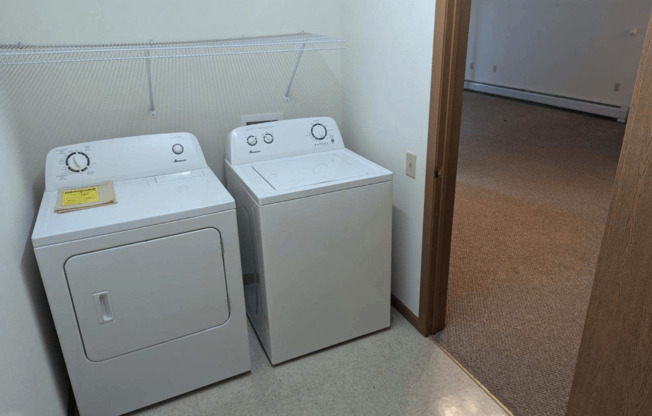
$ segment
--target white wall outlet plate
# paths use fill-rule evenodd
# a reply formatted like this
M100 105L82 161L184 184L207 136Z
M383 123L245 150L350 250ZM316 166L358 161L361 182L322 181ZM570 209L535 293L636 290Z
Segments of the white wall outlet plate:
M406 156L406 175L414 179L416 179L416 166L417 158L416 154L407 151Z
M278 112L274 113L257 114L245 115L240 115L241 122L240 126L244 126L261 123L283 120L283 112Z

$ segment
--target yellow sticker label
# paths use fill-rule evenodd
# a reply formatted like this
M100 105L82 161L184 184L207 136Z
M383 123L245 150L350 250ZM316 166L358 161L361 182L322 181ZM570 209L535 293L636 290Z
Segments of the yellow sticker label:
M80 204L96 202L99 200L99 195L98 186L82 188L77 189L67 190L63 191L62 200L61 206L65 206L76 205Z

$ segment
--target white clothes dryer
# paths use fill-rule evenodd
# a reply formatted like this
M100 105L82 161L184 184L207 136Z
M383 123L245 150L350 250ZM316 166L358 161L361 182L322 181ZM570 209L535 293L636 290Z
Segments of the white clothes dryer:
M32 240L45 289L80 414L98 416L123 414L250 370L250 362L234 200L207 165L197 139L189 133L175 133L104 140L55 148L48 153L46 161L46 187L32 236ZM117 204L63 213L54 212L60 189L96 186L108 181L113 182Z
M236 200L241 248L247 313L271 363L276 364L388 327L390 322L391 235L392 219L392 173L345 148L336 122L330 118L318 118L288 120L242 127L233 130L227 140L226 164L228 189Z

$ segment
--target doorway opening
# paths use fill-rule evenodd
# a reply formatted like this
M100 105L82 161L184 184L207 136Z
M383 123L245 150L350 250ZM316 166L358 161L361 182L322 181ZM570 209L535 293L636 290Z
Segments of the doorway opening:
M424 335L441 332L437 336L443 345L455 317L445 313L454 307L454 280L456 271L470 270L486 278L478 281L476 289L458 293L460 299L467 301L483 291L493 295L500 291L496 277L487 277L489 271L504 273L511 268L511 290L526 295L517 302L502 301L503 315L515 320L549 314L548 324L537 322L531 328L537 352L544 351L544 361L532 360L549 366L546 371L554 372L556 367L545 356L571 364L564 366L566 390L570 389L597 258L611 196L611 190L625 126L611 120L477 93L463 92L471 5L470 0L445 0L437 3L435 34L429 145L428 150L420 307L417 326ZM500 120L494 127L489 122L476 127L477 131L494 134L493 149L487 147L493 141L471 143L471 150L460 149L460 125L462 125L462 147L465 143L462 106L466 99L465 108L475 103L485 114L485 120ZM505 339L513 340L514 333L504 333L502 337L482 338L483 343L505 358L492 370L510 378L509 366L522 366L515 357L528 355L523 345L511 352L503 350ZM482 319L498 321L491 308L485 304L470 313L472 326L483 326ZM456 189L467 201L459 205L470 219L459 232L466 240L457 238L457 208L454 203ZM520 127L533 141L515 141L496 133L507 126ZM490 244L487 252L469 262L468 250L484 240ZM554 397L562 403L553 414L563 413L568 394ZM532 289L542 290L535 298L546 307L531 306ZM560 349L574 349L563 360L554 352ZM525 252L525 261L519 260L517 251L508 256L508 247ZM587 136L598 135L596 142L577 141L578 136ZM480 224L480 220L493 218L502 220L492 225ZM454 253L458 239L463 250L458 259ZM541 134L544 129L556 133L550 140ZM553 304L564 300L570 301L565 309ZM460 174L466 182L458 182L458 150ZM497 297L488 299L497 306L502 304ZM510 161L516 154L525 158L519 161ZM491 155L478 163L478 155ZM539 413L548 411L534 403ZM523 127L521 116L531 124ZM550 153L558 147L561 156ZM562 121L549 121L555 117L562 117ZM529 377L540 377L530 371ZM555 346L547 340L559 341ZM542 276L554 277L546 281ZM482 167L493 169L482 172Z
M450 262L446 327L435 335L435 339L493 393L514 414L564 415L569 394L611 196L625 125L616 121L515 100L466 91L464 95Z

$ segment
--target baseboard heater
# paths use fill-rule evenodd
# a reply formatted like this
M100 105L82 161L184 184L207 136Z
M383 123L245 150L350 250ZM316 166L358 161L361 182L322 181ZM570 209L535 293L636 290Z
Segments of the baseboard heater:
M624 107L592 102L559 96L500 86L470 81L464 81L464 88L468 90L512 98L527 101L568 109L598 115L613 118L622 123L626 122L629 110L629 106Z

